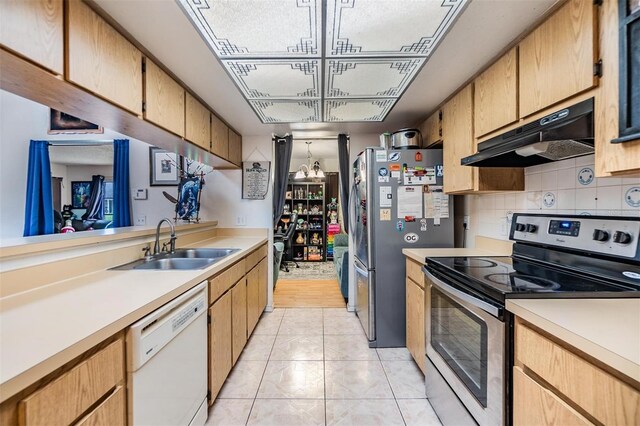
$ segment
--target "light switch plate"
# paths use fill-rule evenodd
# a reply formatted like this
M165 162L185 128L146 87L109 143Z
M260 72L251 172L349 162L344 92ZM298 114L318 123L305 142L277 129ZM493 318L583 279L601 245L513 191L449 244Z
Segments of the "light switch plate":
M133 198L136 200L147 200L148 198L148 193L147 189L136 189L134 192Z
M236 219L236 226L246 226L246 216L237 216Z

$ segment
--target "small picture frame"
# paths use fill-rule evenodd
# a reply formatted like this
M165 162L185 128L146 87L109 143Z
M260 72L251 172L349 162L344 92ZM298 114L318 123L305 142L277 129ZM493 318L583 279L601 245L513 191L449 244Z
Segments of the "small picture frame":
M169 151L156 147L149 147L150 163L150 186L177 186L180 181L180 177L179 168L182 160L179 155L174 152Z
M54 109L50 109L50 117L48 134L100 134L104 133L103 127L76 117Z
M73 209L86 209L88 201L91 196L91 181L71 181L71 204Z

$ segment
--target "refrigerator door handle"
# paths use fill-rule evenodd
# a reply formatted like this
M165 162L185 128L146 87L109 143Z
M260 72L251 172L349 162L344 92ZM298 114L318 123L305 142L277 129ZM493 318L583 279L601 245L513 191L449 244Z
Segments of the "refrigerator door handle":
M357 262L354 266L356 272L366 276L368 276L368 271L361 268L357 266Z

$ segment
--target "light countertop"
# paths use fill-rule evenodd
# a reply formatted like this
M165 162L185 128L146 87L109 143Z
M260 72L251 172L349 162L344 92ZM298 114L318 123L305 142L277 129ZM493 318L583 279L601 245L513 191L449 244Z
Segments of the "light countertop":
M511 256L511 250L506 251L497 247L493 249L481 248L438 248L416 249L403 249L403 254L408 257L420 263L425 263L425 257L445 257L468 256Z
M573 346L636 381L640 382L640 299L509 299L506 303L507 310L563 341Z
M105 270L85 275L0 299L0 334L2 341L0 348L0 403L6 399L148 314L199 283L230 265L267 241L265 237L234 236L213 238L193 245L201 247L219 247L240 248L241 250L202 270L162 271L141 270L123 271Z

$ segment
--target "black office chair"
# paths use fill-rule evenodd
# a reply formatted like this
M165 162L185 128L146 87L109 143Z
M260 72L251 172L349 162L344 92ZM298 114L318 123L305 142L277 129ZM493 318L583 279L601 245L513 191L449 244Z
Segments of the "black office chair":
M293 263L298 269L299 267L298 263L293 259L293 239L296 228L297 213L293 212L290 217L290 221L289 225L287 229L284 233L278 233L274 235L274 241L280 241L284 243L284 248L283 259L280 266L280 269L289 272L289 263Z

